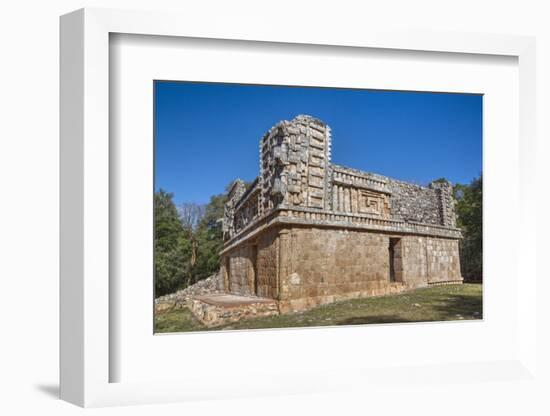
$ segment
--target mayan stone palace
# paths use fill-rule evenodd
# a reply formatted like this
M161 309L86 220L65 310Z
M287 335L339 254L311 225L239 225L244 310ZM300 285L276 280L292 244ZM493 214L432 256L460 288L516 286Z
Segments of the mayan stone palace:
M248 318L302 311L321 305L348 299L389 294L431 285L462 283L459 259L460 230L456 228L451 184L444 181L434 181L425 187L331 163L331 131L328 125L310 116L300 115L290 121L280 121L259 140L259 176L249 185L238 179L234 181L229 191L223 219L224 242L219 273L203 282L195 295L189 294L189 306L196 318L208 327Z
M239 179L231 187L223 221L225 242L221 257L221 274L225 292L238 295L255 296L277 300L279 312L299 311L335 301L359 297L382 295L435 284L461 283L458 244L461 234L455 225L455 215L451 183L434 181L425 187L331 163L331 131L328 125L310 116L300 115L290 121L281 121L269 130L260 141L259 152L260 161L259 175L248 187Z

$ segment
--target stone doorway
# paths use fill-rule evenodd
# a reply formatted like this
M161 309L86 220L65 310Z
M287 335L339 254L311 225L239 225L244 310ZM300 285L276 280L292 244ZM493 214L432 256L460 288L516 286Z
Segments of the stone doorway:
M399 238L389 238L389 245L388 249L389 253L389 278L390 282L402 282L402 262L401 239Z
M253 245L251 246L250 255L250 259L252 264L253 284L253 293L257 296L259 296L258 291L258 284L257 263L257 245Z
M224 275L225 283L226 291L231 292L231 278L230 263L230 259L227 255L225 258L225 277Z

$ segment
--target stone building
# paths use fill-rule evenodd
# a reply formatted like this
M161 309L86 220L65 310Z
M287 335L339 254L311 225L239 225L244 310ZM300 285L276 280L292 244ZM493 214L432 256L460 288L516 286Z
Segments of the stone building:
M297 311L339 300L393 293L434 284L461 283L458 244L461 234L455 225L455 215L451 184L447 182L432 182L428 188L331 163L331 131L328 125L310 116L300 115L290 121L279 122L260 139L259 154L260 160L259 175L248 187L240 180L235 181L230 190L224 218L224 247L221 253L221 272L226 293L276 299L280 312Z

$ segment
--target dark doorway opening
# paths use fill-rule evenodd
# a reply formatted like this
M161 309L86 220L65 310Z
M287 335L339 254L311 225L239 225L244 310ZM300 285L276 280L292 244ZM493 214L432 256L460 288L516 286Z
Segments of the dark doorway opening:
M225 261L225 274L226 288L228 292L231 292L231 277L230 264L230 260L229 256L226 256Z
M253 276L253 286L254 294L259 297L258 288L258 284L257 263L257 245L253 245L252 247L251 245L251 257Z
M401 281L402 274L401 253L400 238L389 238L389 278L390 282L396 282Z

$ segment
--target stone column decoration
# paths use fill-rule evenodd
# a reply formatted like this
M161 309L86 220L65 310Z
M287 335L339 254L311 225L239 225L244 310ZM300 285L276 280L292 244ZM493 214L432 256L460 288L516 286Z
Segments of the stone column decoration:
M264 210L270 210L280 205L309 207L323 209L331 209L330 163L331 153L331 137L330 128L324 123L310 116L300 115L290 121L282 121L273 127L262 139L260 145L260 177L262 206Z
M289 229L281 229L278 234L278 254L279 260L277 269L278 271L277 288L275 298L280 299L283 294L281 288L286 284L286 280L291 271L291 264L290 241L291 236Z
M222 229L224 234L224 240L231 238L235 232L235 207L237 203L245 193L246 189L244 182L240 179L236 179L233 183L229 191L228 196L228 200L224 207L224 216L222 225Z
M451 183L447 181L434 181L429 184L430 188L435 190L438 198L439 212L441 220L441 225L451 227L456 227L456 222L455 203L453 195L453 187Z

